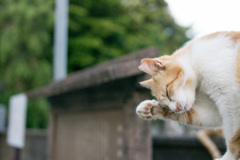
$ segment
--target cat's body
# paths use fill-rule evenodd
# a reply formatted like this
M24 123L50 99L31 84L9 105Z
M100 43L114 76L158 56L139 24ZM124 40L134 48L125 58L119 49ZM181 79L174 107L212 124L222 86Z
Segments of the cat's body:
M152 79L140 83L147 87L151 88L153 94L157 100L147 100L142 102L137 108L137 112L140 117L147 119L172 119L186 124L207 127L223 127L227 146L227 151L221 160L238 160L240 157L240 32L218 32L192 41L188 44L171 55L153 59L145 59L141 61L140 69L148 74L152 75Z

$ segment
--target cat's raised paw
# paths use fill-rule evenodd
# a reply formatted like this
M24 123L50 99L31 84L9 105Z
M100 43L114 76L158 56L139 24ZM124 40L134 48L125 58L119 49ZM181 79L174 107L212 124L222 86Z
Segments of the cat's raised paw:
M138 106L136 110L136 112L138 115L140 117L144 119L150 120L153 119L154 113L153 107L155 107L159 105L158 101L154 100L146 100L142 102L138 105Z

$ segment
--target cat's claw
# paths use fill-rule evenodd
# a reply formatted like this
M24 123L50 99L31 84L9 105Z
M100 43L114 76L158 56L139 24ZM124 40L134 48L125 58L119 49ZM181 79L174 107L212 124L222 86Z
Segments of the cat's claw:
M140 117L147 120L152 120L154 115L153 108L155 106L159 106L159 105L158 101L154 100L146 100L144 101L138 105L137 110L136 108L136 112L138 115Z

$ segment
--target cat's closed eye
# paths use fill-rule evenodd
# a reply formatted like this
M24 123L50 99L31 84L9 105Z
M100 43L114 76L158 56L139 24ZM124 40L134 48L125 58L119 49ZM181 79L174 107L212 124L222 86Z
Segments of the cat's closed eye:
M169 95L168 88L166 86L166 95L170 102L171 100L172 102L172 100Z

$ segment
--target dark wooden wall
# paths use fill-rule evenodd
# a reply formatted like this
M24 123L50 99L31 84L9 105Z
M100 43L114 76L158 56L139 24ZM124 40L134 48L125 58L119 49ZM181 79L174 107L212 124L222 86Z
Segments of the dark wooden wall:
M182 137L172 137L162 136L160 137L154 137L153 140L153 160L212 160L211 156L208 152L196 138L197 137L188 137L190 136ZM225 152L225 147L224 140L222 139L213 139L213 140L220 150L223 155Z

